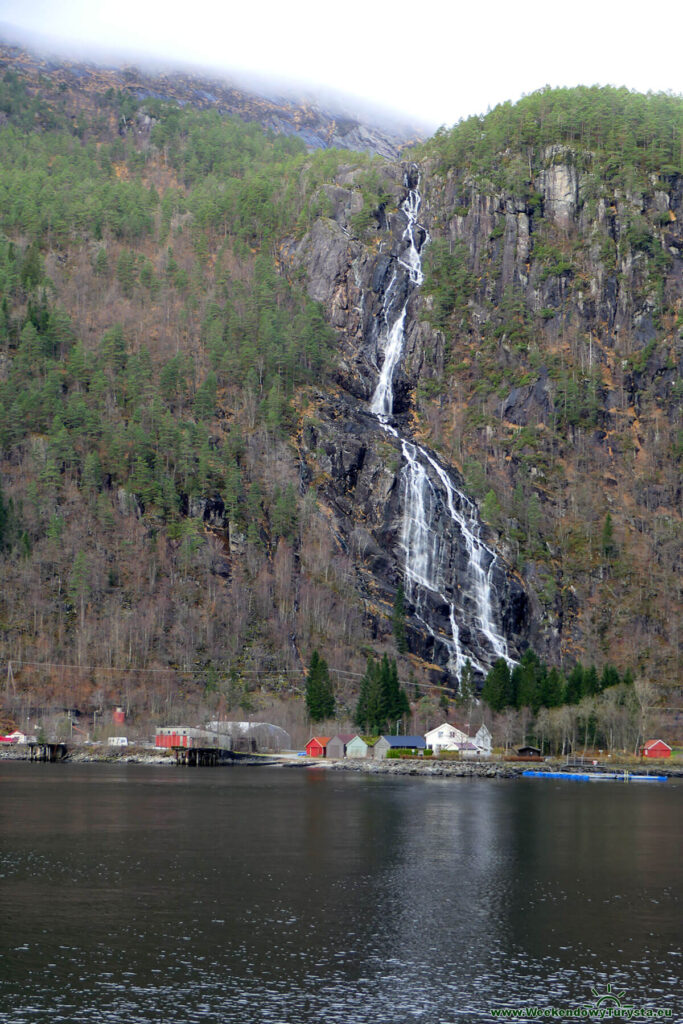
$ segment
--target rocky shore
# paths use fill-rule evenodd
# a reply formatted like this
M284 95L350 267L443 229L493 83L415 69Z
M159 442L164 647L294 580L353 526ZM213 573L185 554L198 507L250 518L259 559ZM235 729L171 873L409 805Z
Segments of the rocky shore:
M581 773L587 770L602 772L628 772L632 774L664 775L670 778L683 777L683 766L636 765L615 763L594 768L567 767L560 762L544 763L490 761L418 760L384 759L378 761L359 759L328 760L285 755L260 755L236 754L233 765L287 768L314 768L318 770L352 772L371 775L516 779L531 767L535 770L553 772L565 770ZM176 761L173 752L147 747L110 748L109 747L72 747L61 763L86 764L92 763L157 765L175 767ZM29 760L29 750L25 745L0 749L0 760Z
M122 748L92 745L69 748L66 756L57 763L88 764L92 763L113 764L140 764L147 765L176 766L175 756L170 750L144 746L140 747L131 746ZM0 761L28 761L30 758L28 745L19 745L0 749ZM274 759L261 755L252 756L247 754L235 753L234 764L249 765L263 765L276 763Z
M683 766L667 767L611 763L595 768L567 767L560 762L554 764L521 762L517 763L503 762L427 760L423 761L390 759L376 761L360 759L328 762L326 766L329 770L360 772L366 774L404 775L436 777L483 778L497 778L512 779L520 777L524 771L530 769L549 772L566 771L580 774L588 771L607 772L624 772L641 775L649 774L671 777L683 777Z

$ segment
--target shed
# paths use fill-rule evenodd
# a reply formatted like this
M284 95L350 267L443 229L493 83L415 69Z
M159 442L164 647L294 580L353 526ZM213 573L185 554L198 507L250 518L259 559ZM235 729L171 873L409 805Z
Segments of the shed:
M409 750L413 752L420 750L424 750L426 746L424 736L404 736L382 735L374 746L373 751L373 757L378 759L385 758L389 750L396 749Z
M326 755L327 744L329 743L330 737L324 736L313 736L308 742L305 749L308 756L313 757L325 757Z
M372 747L359 735L355 735L346 745L346 758L365 758L371 755Z
M521 747L517 749L517 754L520 756L541 756L541 749L530 745L526 745Z
M642 748L641 753L643 757L656 758L670 758L673 749L661 739L649 740Z
M482 752L480 748L472 741L462 744L459 748L460 756L464 758L474 758L480 756Z
M329 740L326 750L326 757L331 758L343 758L346 756L347 746L350 741L355 738L356 734L338 734Z

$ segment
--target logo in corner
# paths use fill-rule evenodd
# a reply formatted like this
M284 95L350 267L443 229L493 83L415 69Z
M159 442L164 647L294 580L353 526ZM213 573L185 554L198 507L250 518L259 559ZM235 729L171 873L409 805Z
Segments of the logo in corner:
M611 983L608 983L605 993L601 995L598 989L594 987L591 989L591 993L595 998L594 1006L597 1007L605 1005L610 1005L614 1007L622 1007L622 998L626 993L625 989L619 992L613 992Z

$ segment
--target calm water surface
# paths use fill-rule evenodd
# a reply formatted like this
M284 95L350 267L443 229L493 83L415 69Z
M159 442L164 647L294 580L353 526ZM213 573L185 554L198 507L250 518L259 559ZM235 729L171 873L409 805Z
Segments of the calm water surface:
M341 1024L487 1021L490 1006L569 1005L591 1001L591 988L625 990L624 1001L671 1009L675 1022L681 1019L680 979L681 783L647 786L525 781L377 778L317 770L256 768L186 769L134 766L0 764L0 1022L118 1024L213 1022L224 1024Z

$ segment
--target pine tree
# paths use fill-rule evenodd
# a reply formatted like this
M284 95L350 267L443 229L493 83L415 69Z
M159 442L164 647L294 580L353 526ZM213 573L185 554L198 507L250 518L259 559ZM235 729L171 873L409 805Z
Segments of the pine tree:
M367 659L366 671L361 681L358 701L354 718L356 725L365 731L376 734L396 727L396 723L409 713L410 707L405 690L400 686L397 667L394 658L390 661L385 653L380 663L371 656Z
M315 722L324 720L333 716L335 708L335 700L333 688L326 661L321 658L316 648L312 654L307 676L306 687L306 707L311 720Z
M511 685L511 678L510 671L507 661L503 658L498 658L486 677L482 691L482 698L492 710L499 711L510 705Z
M616 547L614 539L614 533L612 521L609 511L606 516L601 535L601 547L602 553L607 562L610 562L616 554Z
M584 693L584 668L579 662L572 670L567 678L566 693L566 702L569 704L578 704Z

